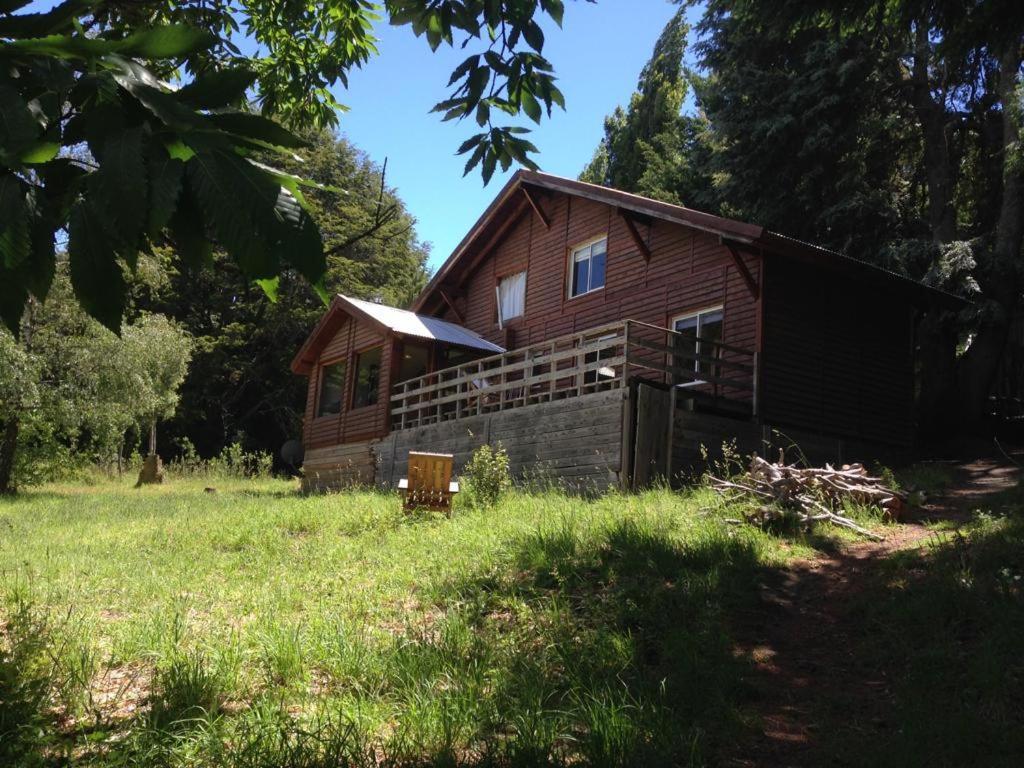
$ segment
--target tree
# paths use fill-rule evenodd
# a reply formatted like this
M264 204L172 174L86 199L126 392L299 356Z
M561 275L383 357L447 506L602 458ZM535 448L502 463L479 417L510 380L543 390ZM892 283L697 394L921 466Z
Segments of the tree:
M1004 357L1011 323L1019 310L1024 204L1021 158L1021 70L1024 39L1024 7L1015 2L862 2L808 6L802 3L722 2L711 0L699 27L705 39L698 48L708 75L697 94L716 135L713 167L724 203L772 228L824 243L869 260L903 269L911 276L931 280L962 276L966 264L979 290L975 310L957 317L933 310L919 328L922 350L922 424L941 431L958 412L966 425L978 422ZM958 337L967 349L956 357Z
M149 434L148 455L156 455L156 429L159 422L173 416L179 400L179 389L186 376L191 352L191 338L163 315L147 315L124 328L115 352L119 369L128 380L122 391L128 396L124 404L126 410Z
M859 0L855 2L809 4L792 0L708 0L697 28L700 71L689 75L697 96L698 116L652 122L640 119L653 111L643 103L669 103L674 81L658 63L659 52L681 50L665 44L682 22L678 15L662 35L628 111L619 110L606 121L606 136L583 178L758 223L800 239L813 241L974 299L974 306L958 314L933 306L919 322L919 419L926 436L938 436L953 427L976 424L996 383L1018 394L1024 386L1024 370L1012 369L1007 349L1012 324L1024 324L1021 308L1024 201L1021 121L1024 5L1001 0L977 3Z
M250 159L253 151L271 149L286 157L306 144L270 117L298 127L332 125L337 107L328 89L375 53L371 27L376 7L364 0L282 3L278 0L184 0L67 0L46 13L18 13L28 0L0 1L0 210L0 318L16 333L30 296L42 302L53 279L56 235L66 233L73 291L87 313L114 331L120 330L127 295L126 271L135 270L139 254L169 241L187 267L209 265L211 244L219 245L246 276L274 298L281 269L291 267L323 293L322 280L326 267L320 232L304 206L303 179ZM525 128L493 124L492 116L525 114L535 122L563 100L549 62L541 56L545 38L537 19L544 14L561 23L563 0L387 0L386 11L392 24L408 26L434 50L442 44L478 47L451 73L449 98L436 105L446 120L473 117L483 129L458 149L470 155L466 171L480 164L485 183L499 164L534 166ZM256 43L253 54L241 53L241 37ZM244 110L253 92L261 114Z
M626 110L618 107L605 120L603 137L592 160L580 175L581 180L634 192L670 202L693 205L703 186L697 178L690 178L698 152L696 142L701 120L680 114L688 90L683 61L689 30L683 6L668 22L655 44L652 56L641 72L636 90Z
M322 305L306 281L290 270L281 274L277 302L270 302L260 290L253 287L226 254L215 250L211 269L187 270L167 252L154 268L159 274L137 287L134 306L172 316L195 340L194 354L176 415L161 435L161 454L173 453L175 439L188 438L203 456L217 455L224 447L237 441L250 450L268 450L275 454L283 442L298 435L305 404L305 381L290 372L289 361L324 311ZM327 265L324 281L325 290L405 307L426 283L428 250L417 241L413 220L394 191L386 186L383 171L350 144L327 130L303 133L309 145L301 171L315 182L348 190L341 197L313 190L306 201L323 234Z
M18 341L7 330L0 330L0 434L0 493L11 491L16 482L31 483L58 474L64 464L85 461L120 459L126 431L138 427L149 427L155 419L165 418L173 411L177 390L188 364L189 337L165 318L150 316L125 325L119 337L85 315L74 300L65 262L59 261L53 287L45 303L31 302Z

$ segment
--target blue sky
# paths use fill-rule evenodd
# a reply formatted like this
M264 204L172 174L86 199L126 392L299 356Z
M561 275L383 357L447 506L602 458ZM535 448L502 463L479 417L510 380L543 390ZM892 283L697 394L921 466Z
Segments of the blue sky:
M417 220L418 237L431 246L430 268L437 269L515 169L496 174L485 188L478 168L463 178L464 157L455 156L455 149L477 129L476 122L444 123L429 109L447 96L446 84L452 70L468 53L443 47L432 54L424 38L416 38L408 27L395 28L382 21L376 26L380 55L349 76L349 90L338 89L335 96L351 110L340 116L340 131L379 164L388 159L387 182L395 188ZM556 110L537 127L524 118L514 122L534 128L531 139L541 152L535 159L544 171L575 178L592 155L603 133L603 118L618 105L626 105L656 39L677 8L667 0L601 0L597 3L567 1L562 30L546 19L544 55L554 64L566 102L566 111ZM36 0L25 10L40 11L56 5L55 0ZM699 4L689 12L693 24L701 11Z
M445 97L449 73L467 54L460 50L440 49L432 55L424 39L417 39L407 27L394 28L382 23L378 28L380 55L350 76L350 88L336 94L351 110L340 117L341 131L379 163L388 158L387 182L395 187L416 219L419 237L432 245L431 268L441 264L511 174L496 173L486 188L477 169L463 178L464 158L453 154L462 141L477 130L476 122L444 123L429 109ZM603 118L618 105L626 103L663 27L677 8L665 0L599 0L598 4L567 1L562 30L546 24L544 55L554 64L566 102L566 111L556 110L535 129L531 139L541 152L536 159L542 170L575 178L590 158L602 134ZM520 124L534 125L524 118Z

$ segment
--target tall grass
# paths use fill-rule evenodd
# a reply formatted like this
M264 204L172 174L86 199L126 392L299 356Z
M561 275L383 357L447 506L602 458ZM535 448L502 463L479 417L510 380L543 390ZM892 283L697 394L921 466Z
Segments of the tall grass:
M619 495L583 500L552 491L507 493L494 507L459 508L454 516L403 513L397 495L367 491L304 497L287 481L221 478L213 495L201 477L132 491L128 480L89 487L49 485L0 503L0 765L56 765L66 758L80 765L265 766L472 765L711 765L750 729L747 661L736 654L731 635L732 618L759 610L759 586L771 570L812 549L800 534L787 538L725 522L736 514L706 490Z

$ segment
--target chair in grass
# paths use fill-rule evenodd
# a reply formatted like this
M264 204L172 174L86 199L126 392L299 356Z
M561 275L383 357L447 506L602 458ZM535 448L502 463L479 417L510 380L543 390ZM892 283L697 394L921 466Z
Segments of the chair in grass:
M459 492L459 482L451 480L453 468L453 455L422 452L408 452L408 477L401 479L398 486L404 497L403 509L408 512L417 509L429 509L443 511L450 515L453 496Z

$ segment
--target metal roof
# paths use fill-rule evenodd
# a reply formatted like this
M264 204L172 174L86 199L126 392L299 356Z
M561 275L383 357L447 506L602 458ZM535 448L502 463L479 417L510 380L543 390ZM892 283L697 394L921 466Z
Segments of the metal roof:
M503 353L505 349L486 340L471 330L450 322L385 305L344 296L339 294L339 298L395 333L429 339L482 350L494 353Z

